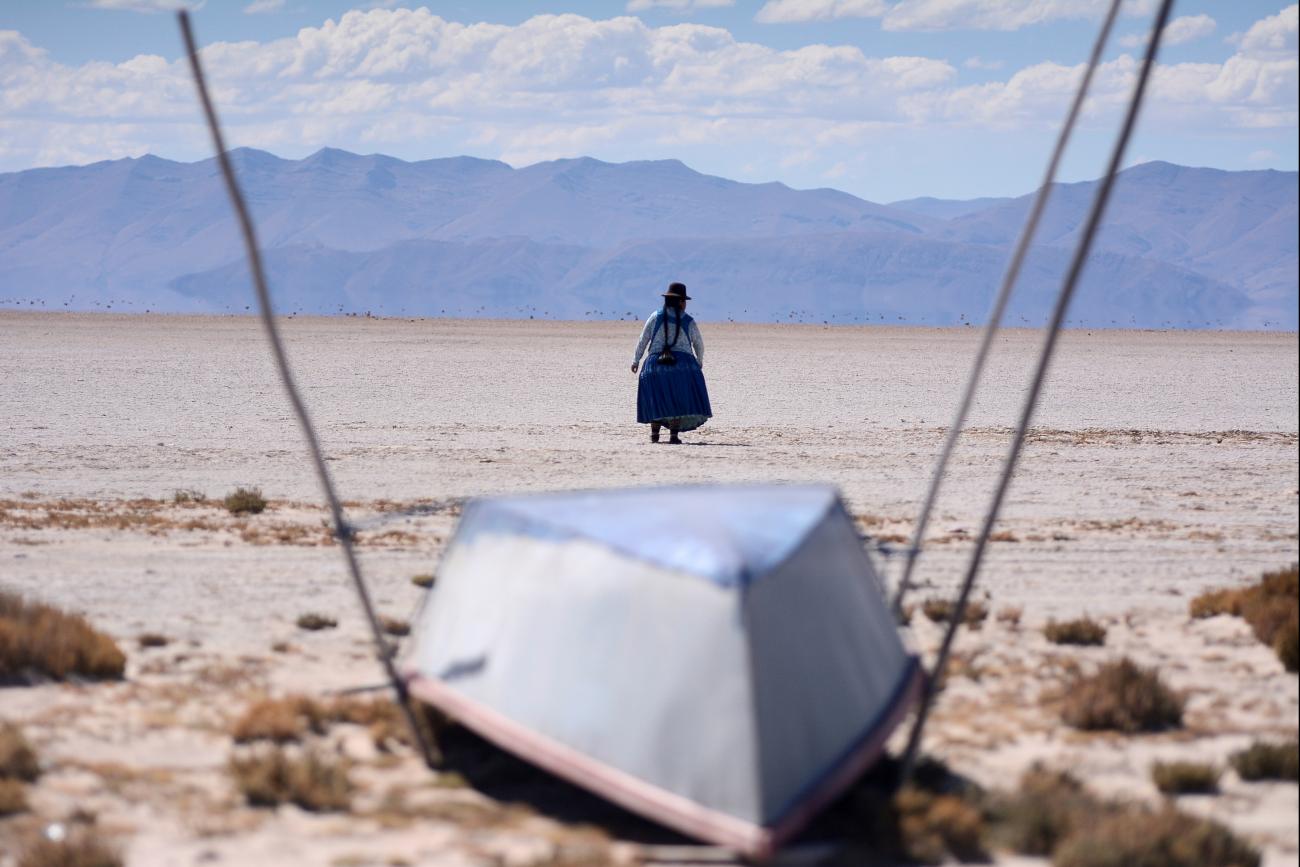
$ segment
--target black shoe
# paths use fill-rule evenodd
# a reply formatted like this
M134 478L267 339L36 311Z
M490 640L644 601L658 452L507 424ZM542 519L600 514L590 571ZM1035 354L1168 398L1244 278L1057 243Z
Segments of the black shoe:
M650 435L650 441L653 443L658 443L660 440L660 435L656 432L652 432Z
M669 440L669 444L682 444L682 442L679 438L676 433L673 433Z

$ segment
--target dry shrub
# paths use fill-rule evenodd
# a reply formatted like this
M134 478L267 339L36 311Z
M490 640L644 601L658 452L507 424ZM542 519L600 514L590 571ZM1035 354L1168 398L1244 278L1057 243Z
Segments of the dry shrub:
M1068 690L1062 714L1063 720L1073 727L1085 730L1114 730L1126 733L1154 731L1181 726L1184 698L1171 690L1161 681L1156 670L1141 667L1126 657L1116 662L1106 663L1095 675L1078 678Z
M1020 854L1049 857L1063 839L1071 834L1077 824L1089 822L1106 808L1087 792L1079 781L1067 772L1050 771L1040 765L1034 765L1021 777L1019 790L994 798L990 808L990 820L994 824L998 840Z
M252 807L272 807L291 802L305 810L316 812L344 811L350 806L351 788L345 768L340 761L312 750L291 753L279 746L254 750L245 756L231 756L229 770L239 790Z
M402 619L385 616L381 616L379 619L381 627L384 633L391 636L402 637L409 635L410 631L410 626L408 622Z
M1181 813L1169 805L1157 812L1142 804L1098 799L1067 773L1049 771L1037 765L1023 776L1019 791L997 797L988 811L994 837L1020 854L1051 858L1052 867L1256 867L1260 855L1224 827L1211 821Z
M1241 617L1246 620L1259 640L1273 649L1287 670L1294 673L1300 670L1300 569L1295 563L1288 568L1265 573L1257 584L1248 587L1214 590L1192 599L1189 610L1192 618L1203 618L1222 614Z
M88 678L105 679L121 679L125 667L126 657L111 638L96 630L82 617L42 603L27 602L17 594L0 591L0 682L29 680L33 674L64 680L72 675Z
M1090 827L1081 827L1062 843L1055 853L1052 862L1055 867L1259 867L1260 853L1219 823L1180 812L1170 806L1158 812L1137 808L1114 812Z
M315 613L306 613L297 618L296 624L299 628L310 631L316 631L333 628L337 627L337 620L328 616Z
M81 830L73 833L63 840L57 841L41 837L34 838L17 859L17 867L123 867L123 861L116 848L99 840L89 830Z
M236 743L248 743L260 740L265 740L280 744L298 741L306 732L315 716L315 703L304 697L291 697L279 699L268 699L256 702L247 708L243 715L236 721L231 730L232 737Z
M1010 629L1018 629L1023 615L1023 608L1016 606L1004 607L996 613L996 620Z
M248 488L240 487L226 495L223 501L225 508L233 515L247 514L259 514L267 508L267 501L263 496L259 488Z
M1160 792L1167 795L1192 794L1212 794L1217 792L1221 771L1216 765L1203 763L1174 761L1176 762L1156 762L1151 769L1152 779Z
M902 851L909 860L925 864L942 864L949 855L963 862L980 862L988 860L983 846L984 822L979 810L959 796L928 791L908 786L896 794L891 805L897 817L897 829Z
M138 643L141 648L158 648L167 646L171 641L167 636L157 633L144 633L138 636Z
M173 493L172 502L179 505L200 504L206 502L207 498L206 494L194 489L176 489Z
M7 723L0 723L0 780L11 780L25 782L35 781L41 773L36 754L17 726Z
M1288 743L1271 743L1256 741L1246 749L1233 754L1230 758L1230 763L1242 779L1248 781L1278 780L1295 782L1300 780L1300 747L1294 739Z
M389 699L365 700L342 696L331 701L320 701L304 696L288 696L283 698L262 700L252 704L230 729L235 743L243 744L266 740L278 744L298 742L309 734L323 735L332 724L347 723L367 727L376 746L382 749L392 742L410 745L412 741L408 725L398 705Z
M1104 645L1107 629L1098 622L1086 616L1074 620L1059 622L1051 619L1044 629L1044 634L1049 642L1060 645L1097 646Z
M414 575L411 579L411 583L416 586L422 588L429 588L433 586L435 582L435 575L426 573Z
M922 613L931 621L937 623L946 623L952 620L956 607L955 602L947 599L931 598L922 603ZM973 628L978 628L988 616L987 606L977 600L970 600L967 604L963 619L964 624Z
M22 783L14 779L0 778L0 818L24 812L28 809L25 789Z

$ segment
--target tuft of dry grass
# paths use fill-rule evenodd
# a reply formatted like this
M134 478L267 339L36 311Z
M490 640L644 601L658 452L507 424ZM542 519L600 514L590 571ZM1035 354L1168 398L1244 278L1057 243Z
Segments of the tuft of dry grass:
M9 723L0 723L0 780L11 780L23 782L34 782L40 775L39 763L36 754L18 727Z
M1023 776L1018 790L992 798L987 810L991 836L1018 853L1051 859L1052 867L1258 867L1260 854L1225 827L1208 820L1183 813L1168 805L1158 811L1142 804L1096 798L1072 775L1035 766Z
M921 608L922 612L931 622L940 623L950 622L954 615L955 607L954 601L937 597L923 601ZM988 607L977 600L970 600L967 604L963 619L964 624L972 628L979 628L988 616Z
M907 787L897 792L891 804L896 817L899 841L903 854L911 861L924 864L942 864L949 855L964 863L987 861L987 855L983 845L984 823L980 810L957 795L930 792L916 787Z
M1009 629L1015 630L1019 628L1023 614L1023 608L1016 606L1009 606L999 610L996 615L996 620L1005 626Z
M1214 821L1194 816L1167 807L1158 812L1137 808L1115 811L1090 827L1081 827L1062 843L1053 856L1052 867L1258 867L1261 859L1259 852L1224 826Z
M1216 765L1194 762L1175 761L1175 762L1156 762L1151 769L1152 779L1159 791L1167 795L1194 794L1213 794L1217 792L1221 771Z
M267 741L277 744L297 743L309 734L324 735L332 724L346 723L367 727L377 748L387 749L390 743L411 744L412 739L407 722L398 705L391 700L379 698L368 700L342 696L331 701L321 701L304 696L287 696L282 698L261 700L249 706L231 728L232 739L239 744Z
M337 620L328 616L315 613L306 613L297 618L296 625L301 629L309 631L316 631L333 628L337 627Z
M0 591L0 682L29 680L35 674L62 680L72 676L100 679L117 679L122 677L127 659L112 639L96 630L81 616L67 613L53 606L27 601L17 594Z
M1242 588L1232 588L1210 591L1195 598L1190 603L1189 612L1192 617L1199 619L1223 614L1245 618L1259 640L1273 649L1288 672L1300 671L1300 566L1293 563L1290 567L1265 573L1257 584Z
M1014 793L1000 795L993 799L988 811L999 841L1017 853L1036 856L1049 856L1081 821L1088 821L1102 810L1100 803L1068 772L1050 770L1036 764L1023 774L1018 788Z
M410 631L410 626L408 621L397 618L382 616L379 618L381 627L385 634L397 637L403 637L409 635Z
M1105 643L1107 629L1098 622L1086 616L1074 620L1058 622L1053 619L1044 627L1044 634L1049 642L1060 645L1099 646Z
M28 810L25 788L23 784L15 779L0 778L0 818L24 812Z
M340 761L313 750L304 750L292 753L281 747L275 746L256 750L242 756L231 756L229 770L239 790L249 804L256 807L274 807L289 802L311 812L342 812L349 808L352 790L345 767Z
M422 588L431 588L435 583L435 577L433 574L423 573L415 575L411 578L411 583L416 586Z
M1300 782L1300 744L1295 740L1285 743L1272 743L1257 741L1244 750L1234 753L1230 758L1230 763L1244 781L1260 781L1271 780Z
M34 838L17 858L17 867L123 867L123 861L116 848L100 840L88 830L75 831L66 838L58 841L48 839L43 836Z
M179 505L201 504L207 502L207 495L195 489L177 489L173 492L172 499L173 503Z
M261 739L281 744L299 741L318 716L315 703L304 697L289 697L280 699L266 699L250 705L232 727L231 736L236 743L250 743Z
M138 644L142 648L157 648L164 647L170 644L170 640L167 636L157 633L143 633L137 637Z
M1160 679L1157 670L1142 668L1126 657L1114 662L1107 663L1094 675L1077 678L1067 693L1061 717L1067 724L1082 730L1113 730L1131 734L1180 727L1185 699L1167 687Z
M268 504L258 487L250 488L239 487L234 491L226 495L223 501L224 506L233 515L249 514L259 514L265 510Z

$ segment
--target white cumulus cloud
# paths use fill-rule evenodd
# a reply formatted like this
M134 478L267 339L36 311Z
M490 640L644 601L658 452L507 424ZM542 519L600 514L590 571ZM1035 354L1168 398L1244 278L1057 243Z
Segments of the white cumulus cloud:
M1162 45L1173 46L1187 43L1207 36L1213 33L1217 26L1215 20L1205 13L1193 16L1184 16L1173 19L1166 26L1162 39ZM1138 34L1131 34L1123 37L1118 41L1123 47L1138 48L1145 46L1149 38L1149 32Z
M854 148L913 135L953 137L952 129L1049 129L1059 122L1082 67L1045 63L997 74L999 80L963 86L952 63L921 56L870 56L856 46L816 44L785 50L740 40L727 30L687 22L654 28L632 15L596 21L577 15L541 15L513 25L448 21L426 9L356 10L283 39L210 44L202 55L230 141L300 156L324 145L418 157L467 151L520 163L565 156L685 153L691 148L750 148L736 164L768 152L814 168L845 160ZM0 31L0 171L153 152L185 160L206 156L208 148L185 58L143 55L121 62L60 63L16 31ZM1236 40L1235 53L1223 62L1159 66L1145 120L1178 130L1214 132L1296 126L1295 6L1259 22ZM1128 97L1137 61L1126 55L1102 66L1089 104L1088 121L1108 120ZM970 58L967 68L990 69L990 61Z
M193 11L201 8L207 0L88 0L88 5L95 8L111 9L150 13L167 12L174 12L183 8Z
M700 9L729 7L734 5L735 0L629 0L626 7L628 12L637 12L655 9L665 9L678 12L692 12Z
M756 15L756 20L765 23L788 23L856 17L882 19L882 27L887 30L992 30L1011 31L1056 20L1100 18L1109 6L1108 0L897 0L891 3L884 0L768 0ZM1124 7L1126 14L1147 14L1152 7L1152 0L1128 0Z
M764 23L789 23L857 17L862 18L879 17L887 12L890 6L882 0L768 0L757 12L755 20Z

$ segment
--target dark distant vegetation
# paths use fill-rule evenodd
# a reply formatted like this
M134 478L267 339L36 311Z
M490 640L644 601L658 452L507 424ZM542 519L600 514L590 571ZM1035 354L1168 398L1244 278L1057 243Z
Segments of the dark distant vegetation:
M1086 616L1074 620L1059 622L1051 619L1044 629L1044 634L1049 642L1062 645L1097 646L1104 644L1107 632L1106 628L1096 621Z
M1212 794L1217 792L1221 771L1218 767L1212 764L1193 762L1175 761L1173 762L1156 762L1151 769L1152 779L1159 791L1167 795L1194 794Z
M940 623L947 623L953 618L956 606L954 601L938 597L924 600L921 607L922 612L931 622ZM978 628L984 622L988 615L988 607L976 600L969 600L965 610L963 620L964 624L973 628Z
M116 679L122 677L127 658L111 638L96 630L81 616L68 613L49 605L27 601L17 594L0 591L0 682L24 682L42 676L61 680L76 676L95 679Z
M299 616L296 623L299 628L309 631L316 631L333 628L337 627L337 620L328 616L315 613L306 613Z
M1128 733L1156 731L1181 726L1184 698L1167 687L1160 679L1157 670L1140 667L1126 657L1114 662L1107 663L1094 675L1077 678L1067 691L1062 717L1067 724L1083 730L1112 730Z
M264 511L268 505L259 488L248 488L240 487L225 496L223 501L226 509L232 514L238 515L245 514L258 514Z
M1300 670L1300 571L1294 562L1290 567L1265 573L1257 584L1246 587L1214 590L1196 597L1190 604L1190 613L1193 618L1204 618L1222 614L1240 617L1246 620L1259 640L1273 649L1287 671L1294 673Z
M435 576L432 574L423 573L412 576L411 581L415 586L423 588L429 588L433 586L435 582Z
M379 616L380 625L384 633L391 636L402 637L409 635L410 631L410 626L408 621L397 618L385 616Z
M1273 743L1257 741L1247 748L1232 755L1230 759L1230 763L1242 779L1249 782L1274 780L1295 782L1300 781L1300 746L1296 740L1285 743Z

